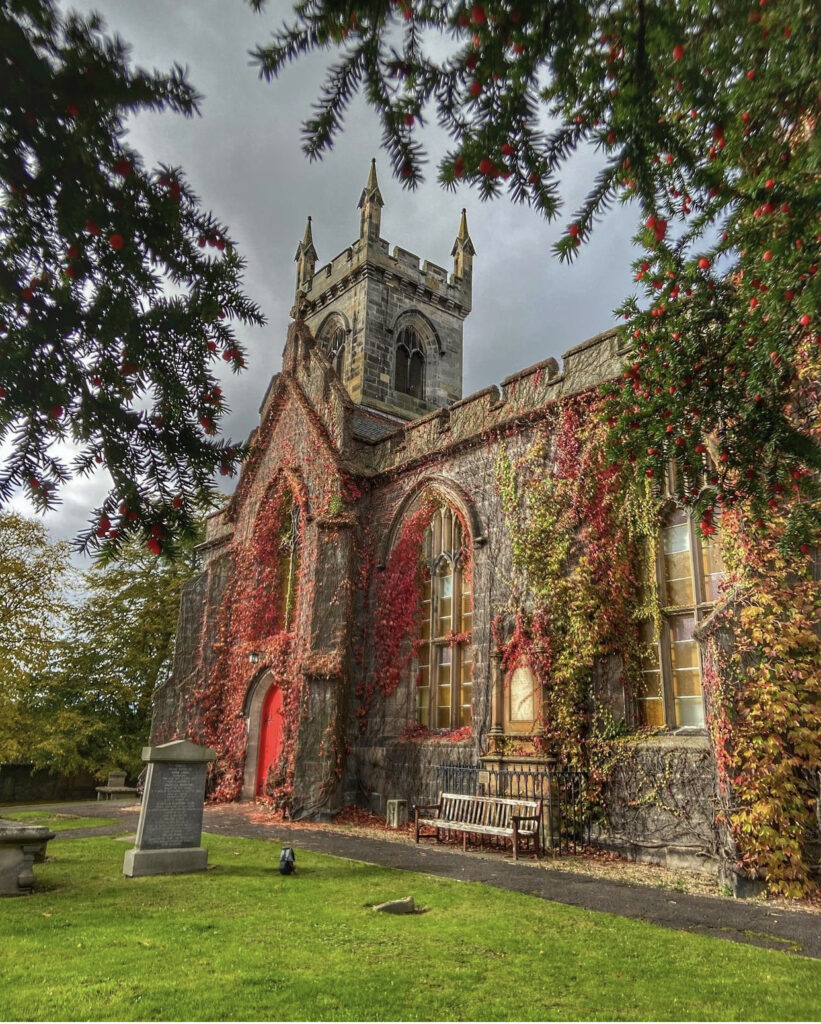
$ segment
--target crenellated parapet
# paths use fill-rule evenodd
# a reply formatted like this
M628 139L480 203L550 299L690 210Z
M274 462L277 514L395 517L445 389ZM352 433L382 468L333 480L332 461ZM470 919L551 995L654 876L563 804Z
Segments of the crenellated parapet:
M564 397L587 390L619 374L624 357L624 350L620 348L618 332L614 329L595 336L565 353L562 367L552 358L539 362L504 379L501 384L488 387L444 408L401 426L387 436L371 444L362 444L358 460L373 474L388 472L451 450L478 444L490 435L499 434L516 425L542 418L547 407Z

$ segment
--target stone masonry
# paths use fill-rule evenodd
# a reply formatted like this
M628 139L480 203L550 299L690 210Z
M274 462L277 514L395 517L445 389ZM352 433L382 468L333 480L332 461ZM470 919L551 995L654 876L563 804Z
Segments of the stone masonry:
M216 619L235 547L250 544L257 510L276 479L285 478L302 506L300 560L310 584L298 596L294 629L298 640L295 669L304 681L305 700L299 723L292 813L297 817L328 817L345 802L361 802L384 812L387 799L414 801L430 796L436 764L445 761L476 765L488 751L492 718L494 645L490 621L509 601L513 557L494 476L501 442L514 460L541 436L557 402L618 374L624 355L614 331L605 332L566 352L561 367L550 358L466 398L461 397L462 327L471 305L473 248L463 219L455 245L453 275L398 248L391 255L380 234L382 201L373 167L360 203L360 238L318 272L310 222L297 252L297 294L281 371L268 387L240 481L227 509L209 518L200 574L184 588L173 676L156 694L151 742L155 744L188 734L191 686L214 657ZM434 737L410 743L400 734L416 718L414 687L409 675L389 698L374 705L363 733L358 726L356 687L369 668L368 625L361 582L363 564L384 567L405 514L422 493L434 494L457 511L468 529L473 558L473 722L471 739L453 744ZM699 804L690 833L681 824L615 813L626 847L675 859L677 849L690 864L712 859L718 841L712 831L715 776L704 736L681 737L670 747L656 745L647 763L689 765L686 798ZM425 400L418 403L392 389L394 349L403 318L411 318L425 338ZM344 324L347 351L341 380L322 349L328 323ZM245 730L257 751L260 672L249 663ZM244 796L254 794L256 765L248 761ZM333 764L327 755L329 734L338 737L339 762ZM623 701L612 713L630 717Z

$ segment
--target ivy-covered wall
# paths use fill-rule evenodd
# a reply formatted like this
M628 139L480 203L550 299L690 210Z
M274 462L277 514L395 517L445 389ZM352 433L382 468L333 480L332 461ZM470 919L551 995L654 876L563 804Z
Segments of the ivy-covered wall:
M767 524L745 522L742 509L724 517L721 532L728 572L724 595L699 634L704 656L707 728L694 737L640 728L636 700L645 650L638 622L660 623L652 566L665 497L652 479L637 488L607 452L598 385L618 372L621 356L616 334L605 334L568 353L562 373L551 360L407 426L372 416L367 426L301 323L291 328L282 374L270 386L240 484L228 510L210 522L203 577L188 594L174 680L157 705L155 737L184 732L216 747L220 755L213 793L233 799L242 792L247 739L260 724L249 720L247 694L266 669L285 695L283 750L262 789L289 813L316 817L331 814L343 801L429 798L436 763L525 754L588 772L588 799L601 839L629 853L677 863L725 865L789 894L809 891L816 858L818 765L821 761L820 594L810 551L789 555L779 545L778 507ZM412 666L422 580L421 543L431 510L444 503L459 517L473 592L472 646L474 673L472 726L442 733L418 726ZM539 712L532 734L499 736L499 688L524 663L537 679ZM284 510L298 508L298 577L292 597L285 601L279 557L290 525Z

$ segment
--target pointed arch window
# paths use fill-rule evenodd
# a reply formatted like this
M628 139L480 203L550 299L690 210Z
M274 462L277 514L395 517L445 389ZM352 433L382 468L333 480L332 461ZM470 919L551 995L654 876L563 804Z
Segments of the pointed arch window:
M345 350L346 332L343 326L339 325L332 329L327 338L323 347L325 354L341 380L344 367Z
M421 400L424 396L425 359L424 352L419 336L413 327L408 326L403 328L398 335L395 362L395 373L394 386L396 391Z
M651 619L640 624L640 636L643 643L642 684L637 695L641 722L646 725L703 728L705 723L700 652L694 633L698 625L712 610L719 595L719 586L725 571L717 534L705 537L684 510L676 508L668 513L662 524L656 569L661 609L659 635Z
M435 729L454 729L472 724L473 671L472 630L473 600L470 565L461 523L450 507L442 506L434 512L423 542L424 577L415 668L417 721L422 725Z
M289 496L286 507L283 511L283 519L280 533L277 564L278 588L278 599L281 628L286 631L293 629L294 612L296 601L299 567L300 508L298 502Z

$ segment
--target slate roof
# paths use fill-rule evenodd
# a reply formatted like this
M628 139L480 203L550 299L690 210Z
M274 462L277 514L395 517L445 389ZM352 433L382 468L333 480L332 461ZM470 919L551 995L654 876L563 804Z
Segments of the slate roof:
M353 414L353 434L355 438L371 443L377 443L394 432L402 425L402 422L358 407Z

